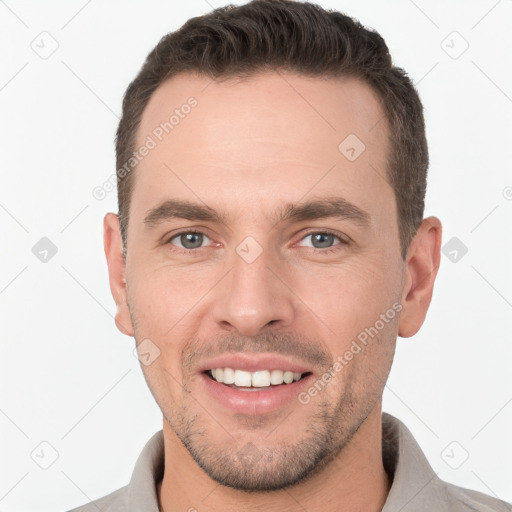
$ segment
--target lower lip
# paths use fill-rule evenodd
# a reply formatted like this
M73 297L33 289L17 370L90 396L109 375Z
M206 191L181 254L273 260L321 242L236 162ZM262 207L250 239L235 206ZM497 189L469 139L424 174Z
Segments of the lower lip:
M207 391L216 401L229 410L240 414L255 415L267 414L275 411L294 401L298 402L298 396L301 391L308 386L314 375L311 374L298 381L289 384L285 384L258 391L252 390L239 390L218 382L203 373L200 377Z

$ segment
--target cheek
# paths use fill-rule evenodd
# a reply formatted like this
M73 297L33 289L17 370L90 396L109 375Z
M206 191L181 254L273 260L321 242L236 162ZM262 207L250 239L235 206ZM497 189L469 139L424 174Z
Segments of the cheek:
M148 337L152 335L159 339L173 337L180 328L180 322L186 323L187 317L214 282L211 272L194 272L184 267L162 266L137 275L131 275L128 297L131 308L135 314L140 334Z
M328 266L309 269L305 272L296 272L300 277L295 280L299 296L303 298L308 307L332 330L341 347L361 330L371 325L392 305L393 301L395 283L392 275L388 272L384 272L379 264L368 260L364 262L348 262L341 265Z

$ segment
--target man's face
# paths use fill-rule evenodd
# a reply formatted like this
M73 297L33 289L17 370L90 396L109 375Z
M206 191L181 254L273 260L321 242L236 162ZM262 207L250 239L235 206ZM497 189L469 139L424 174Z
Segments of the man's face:
M212 82L206 78L189 75L175 77L157 89L144 112L138 134L138 148L151 138L158 143L137 166L130 211L126 268L127 298L130 314L123 321L154 360L141 366L148 384L167 421L166 435L177 435L194 460L217 482L245 490L275 489L302 481L335 457L373 411L379 411L382 392L392 362L397 334L403 275L394 192L386 180L389 129L373 90L355 79L312 79L284 73L265 73L243 81ZM177 110L181 113L179 122L166 134L157 128ZM333 207L326 217L321 208L300 208L310 202ZM167 201L182 201L179 217L174 206L156 210ZM191 96L198 102L193 108L180 109ZM299 381L268 385L291 376ZM220 368L214 375L230 384L217 382L209 371ZM199 214L194 207L208 211L209 215ZM324 376L331 366L331 378Z

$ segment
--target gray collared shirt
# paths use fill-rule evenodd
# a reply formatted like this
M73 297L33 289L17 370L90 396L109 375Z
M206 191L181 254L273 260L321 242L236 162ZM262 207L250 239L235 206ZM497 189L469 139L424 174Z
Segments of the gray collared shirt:
M383 460L386 471L392 478L392 485L382 512L512 512L512 505L498 499L473 490L462 488L440 480L429 464L420 447L406 426L398 419L387 413L382 413L383 444ZM149 440L138 458L129 484L104 497L74 509L69 512L142 512L159 512L156 485L163 478L164 462L164 446L163 431L160 430Z

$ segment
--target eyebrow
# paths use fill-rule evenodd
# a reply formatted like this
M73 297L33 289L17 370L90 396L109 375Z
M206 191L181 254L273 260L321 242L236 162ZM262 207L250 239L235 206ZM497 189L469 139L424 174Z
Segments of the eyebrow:
M372 224L370 215L365 211L341 197L327 197L309 201L304 203L290 204L285 205L278 213L271 218L274 224L285 223L290 223L328 218L333 218L341 220L348 220L362 227L368 227ZM207 206L183 200L170 199L165 201L158 206L149 210L143 221L146 226L150 229L163 222L174 219L184 219L192 221L207 221L225 224L228 220L226 215L218 212Z

